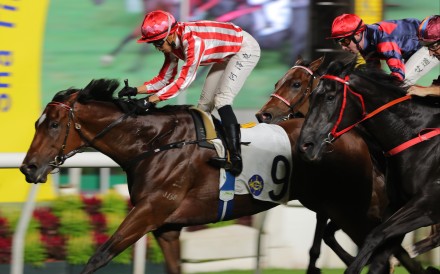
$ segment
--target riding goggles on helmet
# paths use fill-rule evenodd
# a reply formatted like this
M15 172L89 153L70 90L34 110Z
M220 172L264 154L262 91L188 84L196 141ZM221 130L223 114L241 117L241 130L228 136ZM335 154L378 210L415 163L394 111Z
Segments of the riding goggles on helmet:
M161 48L165 42L167 40L156 40L158 41L154 41L150 43L152 44L157 48Z
M428 50L433 51L438 51L436 50L440 49L440 41L431 42L431 43L421 41L420 43L424 46L428 48Z
M347 36L333 39L342 46L347 47L348 47L351 42L353 39L354 35L356 35L360 29L360 28L364 26L362 19L358 24L356 28Z
M344 37L335 39L336 42L342 46L347 47L348 47L352 40L352 36L348 37Z

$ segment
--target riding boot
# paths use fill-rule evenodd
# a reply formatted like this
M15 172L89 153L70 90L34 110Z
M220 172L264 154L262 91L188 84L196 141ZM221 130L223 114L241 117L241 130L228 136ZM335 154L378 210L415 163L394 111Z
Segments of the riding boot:
M241 145L240 141L241 139L240 128L240 124L233 124L231 125L225 125L226 140L229 151L229 155L231 166L229 171L232 175L237 176L242 172L243 164L242 166Z
M229 153L229 157L224 158L218 157L212 157L209 161L210 164L217 167L224 168L230 172L234 176L238 176L242 171L242 163L240 137L240 124L231 124L229 125L224 125L225 133L225 137L226 147Z

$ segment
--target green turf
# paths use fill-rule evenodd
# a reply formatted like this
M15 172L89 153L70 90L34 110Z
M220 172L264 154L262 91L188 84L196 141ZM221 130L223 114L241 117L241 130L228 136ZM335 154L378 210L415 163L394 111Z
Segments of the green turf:
M305 274L305 270L297 270L277 269L263 269L261 273L262 274ZM254 274L254 270L245 270L241 271L237 270L227 270L229 271L213 272L201 272L196 274ZM341 274L345 271L342 269L322 269L322 274ZM408 274L408 273L405 269L401 267L397 267L395 270L394 274ZM367 270L365 269L362 273L362 274L366 274Z

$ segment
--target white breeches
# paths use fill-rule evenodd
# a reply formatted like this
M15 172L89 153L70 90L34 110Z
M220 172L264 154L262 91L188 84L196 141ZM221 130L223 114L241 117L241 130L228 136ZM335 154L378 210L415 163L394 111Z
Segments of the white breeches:
M260 48L258 43L251 35L244 31L243 32L243 41L241 49L226 62L217 63L212 66L206 78L198 104L198 107L209 113L226 105L232 105L234 99L243 86L245 81L259 61L260 55Z

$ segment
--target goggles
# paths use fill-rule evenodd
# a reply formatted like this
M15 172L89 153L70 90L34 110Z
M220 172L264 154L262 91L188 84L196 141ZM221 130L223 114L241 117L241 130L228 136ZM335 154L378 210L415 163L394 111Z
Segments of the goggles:
M164 40L160 39L162 40L157 40L150 43L152 44L157 48L161 48L165 42L165 40Z
M421 41L420 43L421 45L426 47L431 51L435 51L439 49L440 47L440 41L430 42L425 42Z
M347 47L348 47L352 40L352 36L348 37L344 37L335 39L336 42L342 46Z

